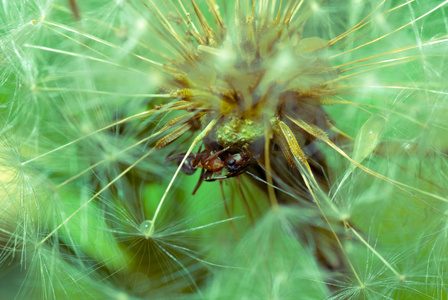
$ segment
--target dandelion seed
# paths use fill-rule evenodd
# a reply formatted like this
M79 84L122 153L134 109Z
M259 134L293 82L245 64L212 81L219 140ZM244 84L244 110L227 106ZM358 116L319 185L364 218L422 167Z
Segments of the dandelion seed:
M140 225L140 228L139 228L141 232L147 239L153 235L154 231L152 223L154 222L148 220L144 220Z

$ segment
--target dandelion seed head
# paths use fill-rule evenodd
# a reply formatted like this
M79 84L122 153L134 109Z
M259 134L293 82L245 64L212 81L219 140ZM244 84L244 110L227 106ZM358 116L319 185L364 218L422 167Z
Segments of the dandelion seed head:
M306 20L307 14L319 8L315 2L308 3L308 7L302 8L299 4L276 8L266 4L254 5L252 12L241 4L235 4L236 18L222 19L219 10L212 5L208 11L200 9L195 2L191 3L197 19L186 28L178 29L176 25L164 20L165 16L159 11L165 9L169 12L174 12L176 8L167 4L156 6L151 2L148 6L160 22L156 27L163 35L163 40L172 45L167 48L175 56L167 61L168 75L162 87L178 100L193 103L202 113L195 116L203 127L212 120L218 120L214 132L208 135L207 140L212 144L216 143L220 148L246 149L260 145L266 134L265 126L270 127L272 122L285 122L285 111L301 114L302 106L313 106L318 110L320 99L331 94L331 86L325 82L338 76L337 71L331 67L327 57L329 45L327 41L318 37L303 38L302 27ZM179 13L178 17L181 21L186 17ZM191 37L185 35L185 29Z

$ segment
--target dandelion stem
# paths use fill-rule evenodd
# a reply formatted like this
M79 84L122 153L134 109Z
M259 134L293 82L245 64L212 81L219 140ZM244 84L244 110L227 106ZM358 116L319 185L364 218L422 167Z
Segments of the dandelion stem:
M404 276L401 274L394 268L392 266L386 259L371 246L353 227L352 228L348 222L344 222L344 225L351 230L360 241L373 253L395 274L398 278L402 278Z
M421 88L414 87L400 86L382 86L370 85L366 85L363 87L372 88L376 88L394 89L406 90L419 91L426 92L430 93L444 95L448 95L448 92L439 91L437 90L433 90Z
M42 240L36 245L39 246L45 242L47 240L53 235L63 226L78 213L90 203L95 199L103 192L109 188L109 187L126 174L139 163L150 155L155 149L156 148L153 148L145 154L117 176L98 192L88 200L84 203L74 212L68 217L60 224L50 233Z
M131 94L112 92L95 90L81 89L60 88L58 87L36 87L35 90L44 91L49 91L68 92L72 92L87 93L91 94L108 95L114 96L131 97L143 98L147 97L156 98L172 98L172 94Z
M30 48L32 48L46 51L58 53L87 59L100 62L111 65L119 67L121 67L121 65L113 62L98 58L73 52L61 50L56 49L47 47L34 45L26 44L25 47Z
M319 201L314 193L314 191L309 182L307 177L306 177L304 172L300 172L305 184L321 214L325 220L329 227L337 242L353 273L360 287L364 287L364 283L361 280L349 257L344 248L340 239L336 233L330 221L327 217L322 208ZM297 166L299 169L303 169L307 170L309 175L314 179L313 174L309 166L304 164L297 159ZM300 168L301 165L304 168Z
M118 121L100 129L94 131L80 138L74 140L68 143L58 147L41 155L35 157L22 163L22 166L41 158L49 154L53 153L73 144L74 144L84 139L97 133L117 125L127 122L136 118L152 114L153 113L158 111L156 110L149 110L131 116Z
M371 72L378 69L382 69L381 70L388 67L392 67L398 65L410 62L411 61L415 59L408 59L404 58L404 60L400 61L396 60L395 62L387 64L388 65L382 65L374 67L360 71L349 74L342 76L340 76L334 79L327 81L326 84L332 84L332 83L347 79L348 78L354 77L359 75L365 73Z
M118 50L122 50L122 48L114 44L108 42L92 35L80 32L80 31L70 28L66 26L54 23L53 22L43 21L43 23L63 29L67 31L72 32L85 37L92 40ZM163 64L157 62L143 57L139 55L132 53L127 53L130 55L138 58L148 62L154 65L159 67L163 67ZM99 54L106 57L105 55L97 51L93 50L94 51ZM84 44L80 43L82 45L90 49L92 49L91 48ZM78 44L79 42L75 40Z
M272 208L275 210L279 209L278 208L278 202L273 187L272 172L270 160L270 153L269 149L271 137L272 133L270 129L270 125L269 127L267 122L265 125L265 143L264 147L265 157L266 179L269 184L267 185L268 193Z
M74 180L84 174L88 171L91 170L105 162L109 160L108 159L104 159L100 161L99 161L93 165L74 176L68 179L62 183L57 186L56 189L58 189ZM162 130L161 130L157 132L143 139L142 139L136 143L118 152L117 154L120 154L128 151L143 143L148 141L163 132Z
M406 51L411 50L416 48L420 48L424 46L429 46L441 43L447 42L448 40L446 35L444 35L444 36L436 38L426 42L423 42L417 45L414 45L400 48L381 53L355 60L342 64L333 66L333 68L337 69L350 65L356 64L362 62L371 60L376 58L381 57L388 55L395 54ZM330 57L328 58L331 59L337 56L338 55Z
M448 3L448 0L447 0L430 10L425 13L417 18L414 19L410 22L396 29L391 31L386 34L363 44L354 48L338 54L333 56L333 58L342 55L346 54L359 49L368 45L372 44L389 36L411 25L437 10L443 6Z
M154 232L154 228L155 222L157 218L163 203L174 181L182 167L185 161L190 154L194 148L212 129L216 123L217 123L218 119L213 119L207 126L193 141L190 147L187 152L186 152L184 157L180 163L166 190L165 191L158 205L154 214L149 232Z
M332 100L332 103L337 104L353 105L354 106L360 108L358 109L363 109L360 107L365 107L372 108L384 111L393 114L397 115L410 121L422 127L423 128L427 128L426 124L422 123L415 119L407 115L397 111L390 109L373 105L353 102L343 99L342 97L336 96L336 98L341 99L340 101L336 100ZM372 114L373 113L366 111L370 114Z
M421 192L426 195L427 195L444 202L448 202L448 199L446 199L437 195L421 191L417 188L413 187L389 178L374 171L368 168L349 157L346 153L332 142L321 129L315 126L308 124L301 120L297 120L289 116L286 117L291 120L291 121L304 130L322 141L339 153L348 160L354 165L359 168L365 172L386 182L392 185L401 190L413 198L417 200L441 214L446 217L448 217L448 215L439 209L434 206L430 204L426 201L418 197L413 193L405 189L406 188L416 190Z
M373 20L366 21L369 17L373 15L373 13L379 9L386 1L387 0L383 0L381 3L357 24L351 28L340 35L329 41L329 45L331 46L333 45L347 36L353 32L354 32L365 26L371 22Z

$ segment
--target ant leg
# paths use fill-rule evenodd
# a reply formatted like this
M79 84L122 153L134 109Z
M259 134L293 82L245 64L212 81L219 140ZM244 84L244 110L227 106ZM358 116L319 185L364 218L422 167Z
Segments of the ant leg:
M226 176L222 176L221 173L222 171L215 172L209 171L208 171L205 177L204 180L208 182L212 182L218 180L225 179L228 177ZM219 176L213 177L212 177L216 172L218 175Z
M227 147L223 149L218 151L212 155L208 157L203 161L202 160L202 164L204 164L208 161L215 158L219 155L223 153L229 149L231 147Z
M187 175L191 175L194 174L197 169L197 166L193 164L195 157L194 153L188 156L185 161L181 168L181 171ZM166 162L175 161L179 165L182 161L186 153L182 153L172 156L168 156L165 160L165 164Z
M165 163L168 162L178 159L181 157L181 160L177 163L179 164L186 152L180 153L182 154L173 155L173 153L177 152L177 151L180 147L183 144L179 144L167 155L165 159ZM193 135L193 133L186 138L186 140L189 140ZM194 156L193 152L192 155Z
M78 6L75 0L69 0L69 5L73 15L76 21L79 21L80 19L80 15Z
M246 166L240 170L236 172L227 174L223 176L217 177L215 178L217 179L221 179L234 177L242 174L246 172L246 169L250 166L248 165Z
M198 151L194 157L191 161L190 163L192 168L197 169L197 167L199 163L202 159L202 155L203 155L201 152L202 148L202 144L201 144L198 150Z
M195 187L192 193L192 195L195 195L196 192L199 188L206 177L208 172L210 171L205 172L205 169L201 169L201 174L199 178L198 182Z

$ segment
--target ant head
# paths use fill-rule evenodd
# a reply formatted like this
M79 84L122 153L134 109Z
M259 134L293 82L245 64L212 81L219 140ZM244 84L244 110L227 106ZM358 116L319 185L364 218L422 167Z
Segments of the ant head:
M241 152L239 153L233 154L229 154L226 158L224 162L225 167L227 171L231 173L238 172L247 167L251 162L251 156L245 152Z

